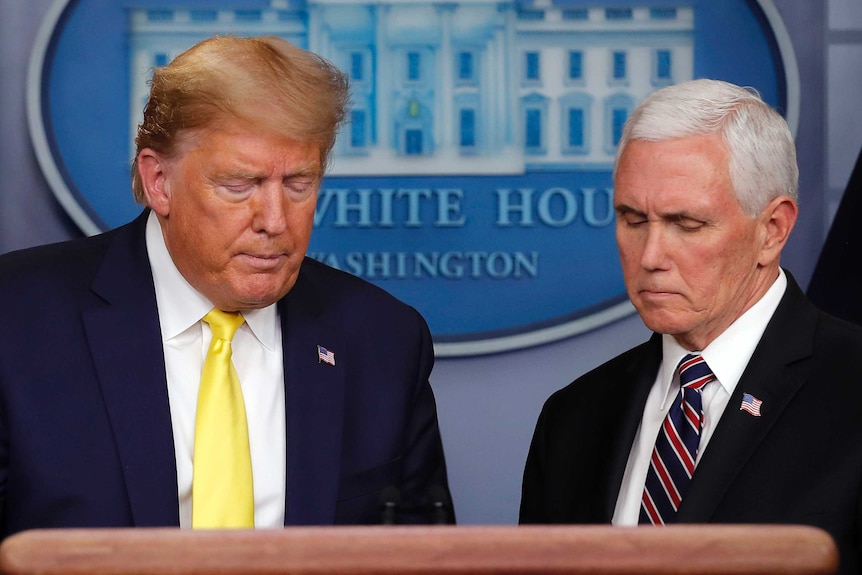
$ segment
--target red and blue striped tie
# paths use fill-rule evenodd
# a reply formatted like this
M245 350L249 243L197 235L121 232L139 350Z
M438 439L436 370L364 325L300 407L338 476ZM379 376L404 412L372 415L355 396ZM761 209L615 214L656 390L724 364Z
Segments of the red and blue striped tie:
M661 525L673 522L680 504L694 472L703 420L701 392L705 385L716 378L700 354L689 354L682 359L678 367L681 388L670 409L657 436L643 492L639 523Z

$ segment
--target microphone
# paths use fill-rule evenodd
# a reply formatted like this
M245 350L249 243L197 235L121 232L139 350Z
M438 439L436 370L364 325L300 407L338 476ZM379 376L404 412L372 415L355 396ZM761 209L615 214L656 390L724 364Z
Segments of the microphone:
M386 525L395 525L396 509L400 501L400 492L397 487L390 485L383 489L380 493L379 499L381 508L381 524Z
M449 523L449 510L451 507L451 500L448 491L438 484L434 484L429 489L429 494L431 518L431 523L437 525L444 525Z

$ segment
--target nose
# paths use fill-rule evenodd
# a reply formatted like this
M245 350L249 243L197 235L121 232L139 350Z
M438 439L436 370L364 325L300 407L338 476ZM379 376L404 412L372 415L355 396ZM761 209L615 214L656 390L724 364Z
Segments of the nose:
M641 267L646 270L656 270L667 269L668 265L668 257L664 226L657 222L650 222L647 226L647 230L645 236L640 259Z
M252 229L256 232L264 233L268 235L278 235L285 232L288 226L288 215L289 203L285 195L281 182L263 182L253 194L251 203L252 215Z

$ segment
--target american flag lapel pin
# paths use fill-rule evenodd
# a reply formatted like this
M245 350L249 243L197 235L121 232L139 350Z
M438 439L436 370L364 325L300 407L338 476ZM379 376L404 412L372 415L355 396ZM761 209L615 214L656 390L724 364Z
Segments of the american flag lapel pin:
M317 345L318 359L318 363L325 363L332 366L336 366L335 359L335 353L320 345Z
M756 417L761 417L761 410L762 400L758 399L749 393L744 393L741 404L740 409L745 411Z

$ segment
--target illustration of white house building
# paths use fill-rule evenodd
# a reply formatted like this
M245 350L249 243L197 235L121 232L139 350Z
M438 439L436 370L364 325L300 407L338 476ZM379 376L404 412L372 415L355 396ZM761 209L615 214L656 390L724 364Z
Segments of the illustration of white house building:
M332 175L456 174L516 174L544 170L609 170L624 122L637 103L655 89L694 77L694 8L683 5L588 6L577 0L460 0L445 2L418 0L272 0L260 8L238 8L236 2L210 2L207 8L130 8L130 129L134 135L148 91L147 80L153 67L162 66L193 43L215 34L276 35L329 59L350 76L351 108L333 153Z

